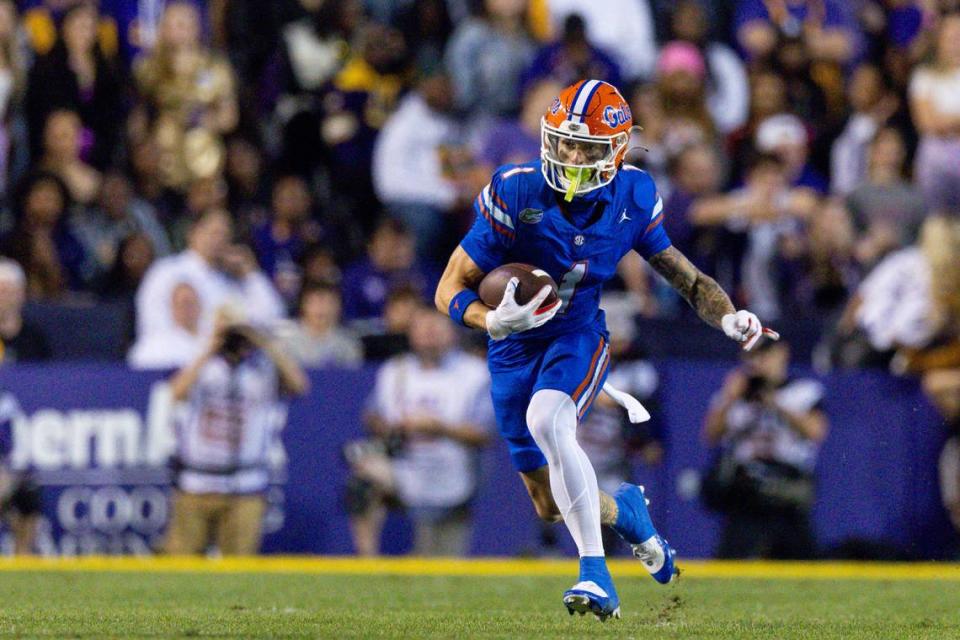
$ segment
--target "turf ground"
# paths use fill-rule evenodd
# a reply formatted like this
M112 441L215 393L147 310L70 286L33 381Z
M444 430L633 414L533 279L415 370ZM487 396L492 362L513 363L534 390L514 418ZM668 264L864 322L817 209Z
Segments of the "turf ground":
M97 559L71 562L32 560L0 561L0 637L115 638L209 637L214 638L581 638L586 636L628 638L960 638L960 565L845 565L690 563L679 582L662 588L643 574L638 562L618 561L613 564L625 618L603 624L586 617L568 617L559 600L574 576L575 565L569 562L509 561L477 562L276 558L232 561Z

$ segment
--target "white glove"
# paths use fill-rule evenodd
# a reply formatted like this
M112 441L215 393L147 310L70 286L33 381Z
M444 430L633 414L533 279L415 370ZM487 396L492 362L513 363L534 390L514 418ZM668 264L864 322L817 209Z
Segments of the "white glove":
M727 336L736 341L741 343L743 350L748 351L757 343L761 336L765 335L773 340L778 340L780 336L777 332L767 328L763 328L756 315L746 310L741 310L733 314L727 314L722 317L721 324L723 330Z
M549 307L543 309L539 308L551 291L551 286L544 286L526 305L520 306L515 299L515 293L519 282L519 278L511 278L505 288L503 297L498 307L488 312L486 316L486 329L493 340L502 340L511 334L525 331L542 326L556 315L560 307L561 301L557 300Z

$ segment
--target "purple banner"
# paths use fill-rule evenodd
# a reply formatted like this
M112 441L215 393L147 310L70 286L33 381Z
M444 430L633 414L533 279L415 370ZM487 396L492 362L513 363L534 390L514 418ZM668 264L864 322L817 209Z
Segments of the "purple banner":
M45 554L110 553L149 553L161 539L167 516L168 472L164 463L172 450L171 407L163 376L131 372L118 365L50 365L0 369L0 392L15 396L25 415L14 423L12 464L30 468L41 486L44 517L39 544ZM888 544L910 557L941 558L951 552L954 536L939 501L935 461L947 432L914 383L871 372L828 376L825 408L832 426L818 463L818 494L814 517L819 544L828 550L849 539ZM340 451L344 442L363 435L359 412L373 381L373 370L312 372L312 394L291 404L287 425L270 450L274 475L264 543L265 552L349 554L352 550L342 497L347 468ZM723 364L672 361L660 363L662 382L659 415L664 424L666 458L660 467L636 470L636 479L647 486L657 526L686 557L708 557L715 547L720 519L702 508L697 497L700 475L711 459L699 436L708 401L729 367ZM533 509L499 439L483 456L472 549L478 555L514 555L535 550L539 529ZM410 548L410 526L401 515L393 515L386 526L384 549L399 554ZM573 552L568 534L559 532L564 549Z

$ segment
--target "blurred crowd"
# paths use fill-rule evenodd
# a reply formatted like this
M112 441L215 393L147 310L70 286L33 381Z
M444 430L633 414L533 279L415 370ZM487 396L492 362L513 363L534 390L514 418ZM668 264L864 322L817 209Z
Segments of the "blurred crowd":
M431 0L0 0L0 341L5 362L57 359L43 324L24 317L25 304L118 305L125 309L127 360L133 368L180 369L206 354L224 306L238 323L269 329L304 366L354 366L404 353L414 320L431 298L441 266L473 219L471 203L495 167L540 156L540 117L560 89L583 77L604 79L619 87L630 103L637 128L628 161L652 173L666 204L665 226L674 244L733 294L736 303L782 329L811 324L820 337L813 361L819 368L877 366L923 375L924 387L948 422L960 423L960 0ZM625 269L612 288L633 315L656 319L693 313L643 266ZM367 451L353 462L370 487L398 482L377 475ZM358 512L377 520L378 500L366 500ZM716 443L728 429L717 417L709 437ZM458 545L463 533L454 526L448 544Z
M311 365L348 365L397 353L417 302L429 299L440 266L472 219L471 202L496 166L538 157L540 116L560 88L584 76L609 80L627 95L639 128L628 160L652 173L667 204L667 230L676 245L767 322L812 322L823 336L817 362L826 367L881 362L903 343L915 347L953 332L957 320L951 296L926 295L931 326L921 335L875 336L870 313L903 306L891 287L869 286L869 274L904 249L926 257L919 230L929 219L952 219L960 209L960 4L952 0L681 0L620 0L592 5L568 0L177 0L137 3L104 0L0 0L0 252L20 266L6 265L26 301L73 304L112 300L128 306L128 362L143 369L179 367L201 352L218 306L245 308L252 322L277 326ZM644 270L626 270L615 286L628 294L642 316L657 318L689 313L663 284ZM8 361L52 355L39 326L0 327ZM959 288L937 272L937 287ZM16 293L1 303L16 310Z

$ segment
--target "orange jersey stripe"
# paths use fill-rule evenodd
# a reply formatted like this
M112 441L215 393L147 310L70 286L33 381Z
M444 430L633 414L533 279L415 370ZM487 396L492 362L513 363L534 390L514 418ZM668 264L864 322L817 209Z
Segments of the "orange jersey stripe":
M595 367L598 359L603 350L605 342L602 336L598 345L598 346L593 355L586 376L574 392L572 397L575 403L579 401L579 398L585 389L586 389L593 378Z

